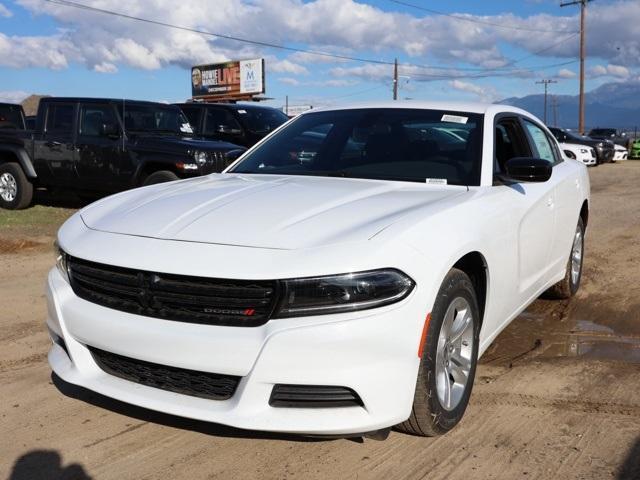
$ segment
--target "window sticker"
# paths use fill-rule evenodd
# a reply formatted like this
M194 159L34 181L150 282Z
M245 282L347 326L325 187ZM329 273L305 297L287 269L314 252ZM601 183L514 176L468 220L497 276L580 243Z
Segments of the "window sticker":
M441 121L444 122L448 122L462 124L466 124L468 120L468 117L455 115L445 114L442 117Z
M238 112L240 114L245 114L247 113L246 110L242 109L239 109Z
M425 181L427 184L436 185L447 185L447 179L443 178L426 178Z
M184 133L193 133L193 130L190 124L188 123L183 123L180 127L180 131Z

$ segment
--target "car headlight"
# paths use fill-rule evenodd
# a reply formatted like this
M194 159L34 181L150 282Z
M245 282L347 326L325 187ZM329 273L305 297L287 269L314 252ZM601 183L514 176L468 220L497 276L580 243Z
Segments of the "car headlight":
M69 276L68 255L57 245L57 241L54 245L55 247L56 256L55 260L57 269L66 281L69 282Z
M409 295L415 285L412 279L400 271L392 269L377 270L337 275L286 280L282 281L284 290L279 308L274 314L274 318L280 318L349 312L379 307L401 301Z
M207 163L208 159L208 155L207 152L201 151L194 151L193 153L193 157L196 163L200 166L202 166Z

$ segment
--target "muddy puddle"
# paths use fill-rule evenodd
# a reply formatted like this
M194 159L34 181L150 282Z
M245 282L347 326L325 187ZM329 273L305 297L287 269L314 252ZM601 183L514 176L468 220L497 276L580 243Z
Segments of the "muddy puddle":
M538 300L510 324L491 345L480 361L481 363L508 366L534 359L546 359L568 357L582 357L591 359L619 361L629 363L640 364L640 318L637 314L637 309L623 312L603 311L585 302L579 303L575 300L570 303ZM594 320L583 320L587 316Z

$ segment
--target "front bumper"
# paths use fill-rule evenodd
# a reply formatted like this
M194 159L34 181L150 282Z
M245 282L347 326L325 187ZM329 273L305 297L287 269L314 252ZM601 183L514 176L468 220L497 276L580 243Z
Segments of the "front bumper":
M410 414L419 362L417 351L425 310L416 289L406 300L392 306L355 313L293 319L272 320L261 327L219 327L162 320L130 314L102 307L78 298L56 269L51 269L47 284L47 327L65 341L66 350L54 342L48 357L53 371L64 380L125 402L162 412L246 429L311 434L349 434L367 432L394 425L405 420ZM235 393L229 400L209 400L145 386L107 374L95 363L87 345L135 359L182 368L242 377ZM277 408L269 406L269 399L275 384L344 386L352 389L362 398L363 406L327 408Z

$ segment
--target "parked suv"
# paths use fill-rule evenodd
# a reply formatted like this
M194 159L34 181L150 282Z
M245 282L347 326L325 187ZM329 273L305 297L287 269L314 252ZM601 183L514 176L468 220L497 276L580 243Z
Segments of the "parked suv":
M613 161L615 152L614 145L610 140L596 139L579 135L564 129L551 127L548 127L558 142L585 145L594 148L596 152L597 162L599 164Z
M272 107L242 104L188 103L178 104L186 115L195 132L199 136L209 139L223 140L247 147L252 146L288 120L287 115L282 111Z
M614 128L596 128L591 130L588 134L589 138L604 140L604 139L609 140L613 142L626 148L628 148L630 144L630 139L625 132L623 132Z
M129 100L62 98L50 97L41 99L34 131L0 130L0 207L10 209L25 208L30 204L34 188L65 188L90 196L124 190L131 188L222 171L246 149L228 142L193 139L193 132L188 121L178 107L164 104Z
M26 128L24 111L21 105L8 103L0 103L0 129L23 130Z

